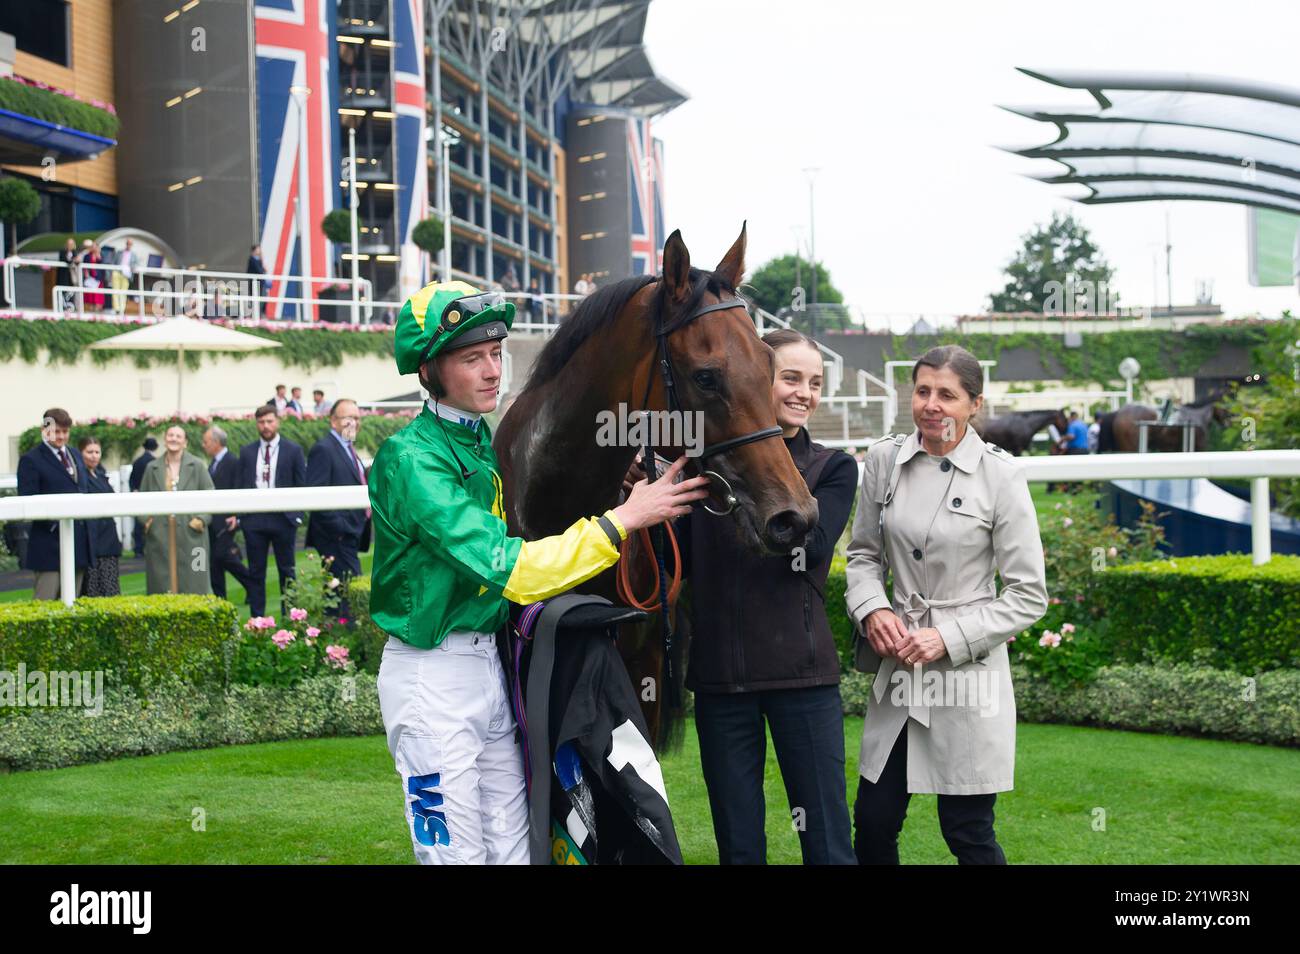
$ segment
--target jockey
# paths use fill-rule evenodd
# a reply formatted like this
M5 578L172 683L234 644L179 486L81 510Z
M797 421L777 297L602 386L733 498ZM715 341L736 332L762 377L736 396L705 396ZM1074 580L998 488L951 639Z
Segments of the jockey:
M403 786L406 817L417 859L423 863L528 863L527 820L523 760L495 639L509 617L507 601L526 604L550 598L587 580L618 562L620 542L631 532L689 512L691 502L705 497L703 477L672 483L686 461L680 458L654 485L641 480L623 505L576 521L561 534L531 542L507 535L502 483L485 413L495 410L500 386L502 344L513 321L515 306L496 293L482 293L462 281L426 285L403 305L393 334L398 373L415 373L432 397L412 423L382 444L368 477L375 541L369 614L388 635L378 677L379 698L388 744Z

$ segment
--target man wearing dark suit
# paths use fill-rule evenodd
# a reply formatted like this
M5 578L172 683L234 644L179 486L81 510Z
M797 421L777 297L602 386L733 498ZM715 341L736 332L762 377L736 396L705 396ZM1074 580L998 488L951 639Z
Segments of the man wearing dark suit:
M144 452L133 462L128 484L130 492L139 492L146 467L155 457L154 451L159 447L155 438L147 437L143 443ZM134 520L133 533L133 552L137 557L143 554L145 542L143 526L145 518L138 518Z
M347 597L347 580L362 573L358 553L370 547L370 509L362 509L315 511L310 515L306 539L307 545L316 549L324 559L332 556L331 571L340 581L340 600L335 613L342 618L352 619ZM366 471L353 447L360 421L360 413L356 401L340 397L334 404L330 416L330 430L314 444L308 456L306 481L310 487L331 486L366 485Z
M244 565L233 532L227 527L227 518L230 514L214 513L208 527L210 546L210 574L213 594L224 599L227 595L225 573L230 572L247 592L251 593L251 574ZM221 427L214 425L204 432L202 440L203 449L210 458L209 471L215 490L237 489L239 485L239 466L234 455L229 452L227 434Z
M228 517L225 524L232 531L238 526L242 527L248 554L250 577L248 594L250 611L253 616L265 616L265 583L268 549L273 548L282 592L288 580L295 577L295 541L297 528L303 521L303 512L260 512ZM246 489L268 489L306 486L306 461L299 445L279 435L279 416L274 406L268 405L258 409L255 420L261 440L246 445L241 449L239 461L239 487Z
M72 417L63 408L51 408L43 414L42 442L20 458L17 473L18 495L37 495L88 492L88 473L78 450L67 446ZM60 541L58 520L32 520L24 567L35 572L34 598L50 600L59 598ZM80 592L86 567L95 565L87 521L78 520L73 522L75 581L74 593Z

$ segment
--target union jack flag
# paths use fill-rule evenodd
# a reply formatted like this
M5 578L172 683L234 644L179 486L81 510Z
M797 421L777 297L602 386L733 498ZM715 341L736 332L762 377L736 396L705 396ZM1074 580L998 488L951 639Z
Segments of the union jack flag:
M306 261L309 276L332 276L333 268L319 225L325 215L338 204L340 174L337 111L338 90L334 72L336 3L329 0L264 0L254 6L258 140L259 198L263 258L268 274L300 274L300 261ZM264 295L301 295L300 281L273 279ZM312 89L304 101L305 123L292 99L291 86ZM294 306L273 302L272 316L285 317L295 311ZM300 231L295 199L305 204L306 228ZM312 306L305 317L315 320L317 310ZM305 155L300 132L306 127ZM300 181L300 169L305 169L305 183ZM306 291L319 292L319 284Z
M663 171L662 141L652 138L649 119L630 118L627 122L631 209L631 240L632 274L654 275L661 271L663 258L662 245L665 238L662 197Z
M397 240L400 246L399 299L408 297L425 284L422 253L412 240L412 232L416 224L427 215L428 197L428 168L427 164L425 68L423 52L423 0L394 0L392 8L392 37L396 45L393 51L394 86L394 111L397 115L395 148L398 192Z

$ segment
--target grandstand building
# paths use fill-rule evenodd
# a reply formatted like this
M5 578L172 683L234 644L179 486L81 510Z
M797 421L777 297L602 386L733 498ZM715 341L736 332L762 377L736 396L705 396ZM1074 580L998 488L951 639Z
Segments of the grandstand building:
M397 300L440 273L439 256L426 256L411 241L420 220L444 213L444 172L451 214L450 273L477 283L565 292L582 271L607 280L657 270L662 242L662 146L651 134L654 119L686 100L683 93L655 74L642 42L649 1L556 0L540 3L465 0L103 0L31 0L2 14L0 28L16 38L13 72L114 103L121 127L116 140L80 142L83 155L68 152L58 181L41 181L39 142L23 153L0 152L7 174L26 175L43 195L42 218L19 234L130 226L161 236L185 265L242 272L252 244L261 244L266 272L287 277L269 287L272 296L301 294L295 275L350 277L354 250L327 242L320 225L327 212L348 207L347 161L350 130L355 130L359 271L378 300ZM272 313L294 318L292 303L275 303Z

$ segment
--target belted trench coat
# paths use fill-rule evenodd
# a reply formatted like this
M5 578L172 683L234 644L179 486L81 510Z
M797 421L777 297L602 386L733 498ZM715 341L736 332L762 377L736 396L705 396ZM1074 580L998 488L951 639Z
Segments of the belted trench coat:
M911 666L867 652L877 664L860 751L859 772L867 780L876 782L901 731L907 731L907 791L946 794L985 794L1013 789L1016 716L1006 643L1042 617L1048 605L1043 552L1035 511L1025 477L1010 454L983 441L969 425L961 441L925 479L920 468L932 466L916 432L885 437L867 451L848 558L846 600L850 617L862 631L868 614L892 605L885 588L885 562L893 577L892 608L909 630L932 627L940 631L947 653L929 664ZM927 487L946 487L941 497L904 492L904 507L892 506L901 489L917 489L924 478ZM1001 591L995 590L995 573L1001 577Z

